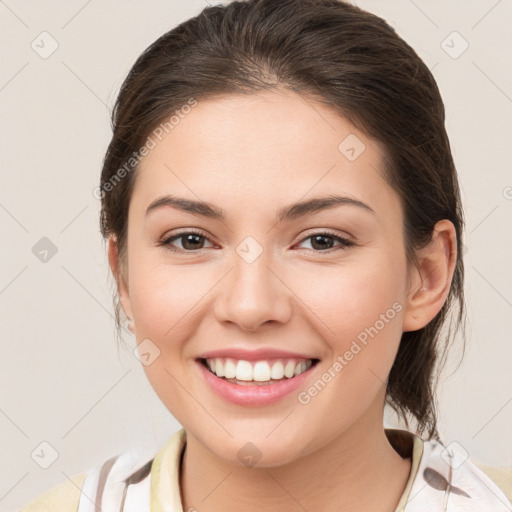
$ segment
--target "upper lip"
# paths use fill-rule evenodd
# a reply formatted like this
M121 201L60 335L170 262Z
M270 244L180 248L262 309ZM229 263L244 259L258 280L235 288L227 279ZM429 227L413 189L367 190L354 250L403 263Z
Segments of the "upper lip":
M226 348L224 349L219 349L206 352L197 357L200 359L207 359L220 358L225 357L240 360L254 361L261 360L267 360L275 358L305 359L306 360L315 358L303 353L299 353L276 349L270 348L263 348L250 350L241 348Z

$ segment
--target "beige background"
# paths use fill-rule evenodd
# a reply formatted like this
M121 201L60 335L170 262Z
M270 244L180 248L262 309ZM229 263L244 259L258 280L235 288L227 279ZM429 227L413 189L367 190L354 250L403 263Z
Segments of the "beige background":
M78 0L68 1L0 0L1 63L0 88L2 161L0 195L0 292L1 346L0 369L0 511L15 510L50 487L129 447L155 453L180 426L158 400L132 352L117 353L106 256L98 226L99 201L91 193L98 183L101 161L110 137L109 112L120 85L137 56L160 35L206 6L206 1ZM510 121L512 112L512 4L509 0L447 1L407 0L381 1L357 1L360 6L384 17L416 50L434 72L447 107L447 125L461 182L468 226L466 236L467 295L469 319L466 358L456 373L448 372L440 393L441 435L445 443L456 441L473 457L493 465L512 464L512 235L512 130ZM47 469L42 469L30 456L46 440L58 453L58 459ZM42 237L48 237L58 250L45 264L31 250ZM54 39L59 48L44 59L30 45L43 52L41 37L48 52ZM470 47L457 58L453 58L466 40ZM460 354L454 351L449 368L455 368ZM39 36L45 30L52 36Z

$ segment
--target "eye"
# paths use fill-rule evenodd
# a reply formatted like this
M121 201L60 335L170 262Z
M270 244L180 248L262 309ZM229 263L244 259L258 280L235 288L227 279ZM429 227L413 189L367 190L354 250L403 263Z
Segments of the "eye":
M311 235L303 239L301 243L307 240L311 240L311 245L313 248L313 252L326 252L326 249L331 249L333 245L332 241L334 240L339 242L339 246L335 250L342 248L350 247L356 245L355 243L334 233L328 232L319 232Z
M171 251L184 253L189 252L194 252L204 248L203 246L204 240L209 240L207 236L201 231L185 231L180 233L165 237L156 244L159 246L164 246ZM333 248L333 240L339 243L338 248L334 247L335 250L348 247L355 246L355 243L334 233L325 231L313 234L303 239L301 243L311 239L312 252L326 252L326 250ZM176 247L171 244L180 239L182 247Z
M159 241L157 245L165 247L174 252L193 252L203 248L201 242L208 239L203 232L195 231L186 231L166 237ZM182 240L182 248L173 246L172 243L177 240Z

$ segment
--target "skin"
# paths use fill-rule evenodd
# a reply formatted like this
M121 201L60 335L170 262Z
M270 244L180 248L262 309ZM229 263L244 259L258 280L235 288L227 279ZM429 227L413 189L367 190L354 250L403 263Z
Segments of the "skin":
M126 267L119 262L115 236L109 239L109 261L118 284L122 307L133 323L137 344L148 337L161 353L144 371L158 396L188 433L180 480L183 510L218 511L294 510L325 511L394 511L410 474L411 459L402 459L386 439L383 424L386 382L403 332L422 328L436 315L445 302L453 275L456 253L455 229L447 219L437 223L432 243L418 253L419 267L407 266L403 236L403 211L397 194L380 175L382 146L324 105L285 90L254 94L224 96L202 101L145 157L139 170L129 208ZM301 391L317 380L366 328L371 326L397 302L403 307L321 392L304 406L293 392L273 406L245 407L226 402L207 387L194 359L207 350L231 347L257 348L271 347L309 354L320 361ZM373 208L375 215L355 206L340 206L278 224L277 210L294 202L337 193L358 199ZM166 206L145 215L146 207L164 193L208 202L226 210L226 221L206 218ZM177 238L172 245L189 253L173 253L157 240L190 228L202 229L207 235L188 247L186 238ZM339 143L353 133L367 146L357 159L351 162L338 149ZM248 235L255 239L264 252L250 265L235 250ZM333 237L332 248L314 244L312 235L327 229L357 245L345 248ZM245 467L236 454L250 440L262 454L255 467Z

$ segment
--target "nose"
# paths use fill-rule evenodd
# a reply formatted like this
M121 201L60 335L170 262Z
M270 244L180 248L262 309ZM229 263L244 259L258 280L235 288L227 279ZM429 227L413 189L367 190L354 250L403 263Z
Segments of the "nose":
M286 323L292 315L292 300L293 294L285 283L283 277L279 275L279 267L271 262L264 251L255 261L247 261L242 257L235 255L231 269L221 282L215 298L213 307L217 320L222 323L234 323L244 330L249 331L257 331L262 324L277 323Z

